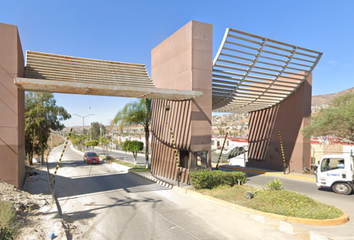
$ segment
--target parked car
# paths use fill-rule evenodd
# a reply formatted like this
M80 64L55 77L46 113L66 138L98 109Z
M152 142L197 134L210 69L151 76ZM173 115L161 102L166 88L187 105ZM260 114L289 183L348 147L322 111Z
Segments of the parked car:
M98 155L96 154L98 153L92 152L85 152L84 156L83 157L83 161L87 163L87 164L91 163L92 164L94 163L99 164L100 160Z

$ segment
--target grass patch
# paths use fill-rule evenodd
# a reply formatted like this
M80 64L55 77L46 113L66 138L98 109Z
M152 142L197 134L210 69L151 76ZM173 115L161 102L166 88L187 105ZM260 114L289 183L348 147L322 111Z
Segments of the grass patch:
M2 201L0 199L0 240L14 239L13 238L18 228L18 225L16 221L16 214L14 209L11 203L10 202Z
M223 185L210 190L206 189L196 190L200 193L224 200L239 205L265 212L294 217L312 219L318 219L322 220L327 219L333 219L343 215L342 211L332 206L318 202L304 195L285 190L258 190L252 187L243 185L236 185L232 187ZM246 192L252 192L255 198L249 199L245 199Z
M151 167L149 163L149 167L147 168L144 166L137 166L139 165L132 167L134 168L129 169L129 171L136 172L149 172L151 171Z

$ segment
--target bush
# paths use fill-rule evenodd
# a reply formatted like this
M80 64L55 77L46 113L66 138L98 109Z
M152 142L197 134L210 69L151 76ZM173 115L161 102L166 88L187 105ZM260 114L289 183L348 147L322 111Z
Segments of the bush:
M105 160L114 160L115 158L108 155L108 156L105 157Z
M2 228L4 227L0 227L0 240L13 240L13 235L14 235L13 231L12 231L6 227Z
M277 179L273 179L273 180L268 182L266 186L271 190L281 190L283 189L282 182L281 180Z
M100 141L94 140L89 140L91 141L86 141L85 144L87 146L93 147L98 146L99 142Z
M191 181L193 186L197 189L205 188L210 189L212 189L220 185L226 185L233 186L237 184L239 183L237 182L244 183L245 183L247 179L247 175L245 173L241 172L226 172L218 170L214 171L205 170L202 170L198 171L190 172Z
M2 201L0 199L0 240L4 240L13 239L13 237L17 229L15 209L14 211L12 204L8 202Z
M214 186L214 181L211 174L211 171L205 170L202 170L198 171L190 172L191 182L193 186L197 189L206 188L211 189L216 186Z

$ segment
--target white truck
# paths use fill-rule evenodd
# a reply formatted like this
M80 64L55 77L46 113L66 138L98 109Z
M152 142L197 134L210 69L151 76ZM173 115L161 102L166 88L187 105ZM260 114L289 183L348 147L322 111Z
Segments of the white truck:
M316 167L315 171L316 175L316 183L318 187L330 188L336 193L340 194L347 195L351 194L354 188L353 156L347 155L323 155L321 159Z

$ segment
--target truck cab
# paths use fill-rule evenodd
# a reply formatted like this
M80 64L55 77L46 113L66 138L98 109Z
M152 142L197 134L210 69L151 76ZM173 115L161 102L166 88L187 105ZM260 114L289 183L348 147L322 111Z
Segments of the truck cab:
M341 194L348 195L352 193L354 188L353 175L353 157L348 155L323 155L316 168L316 183L318 187L330 188L336 193Z

